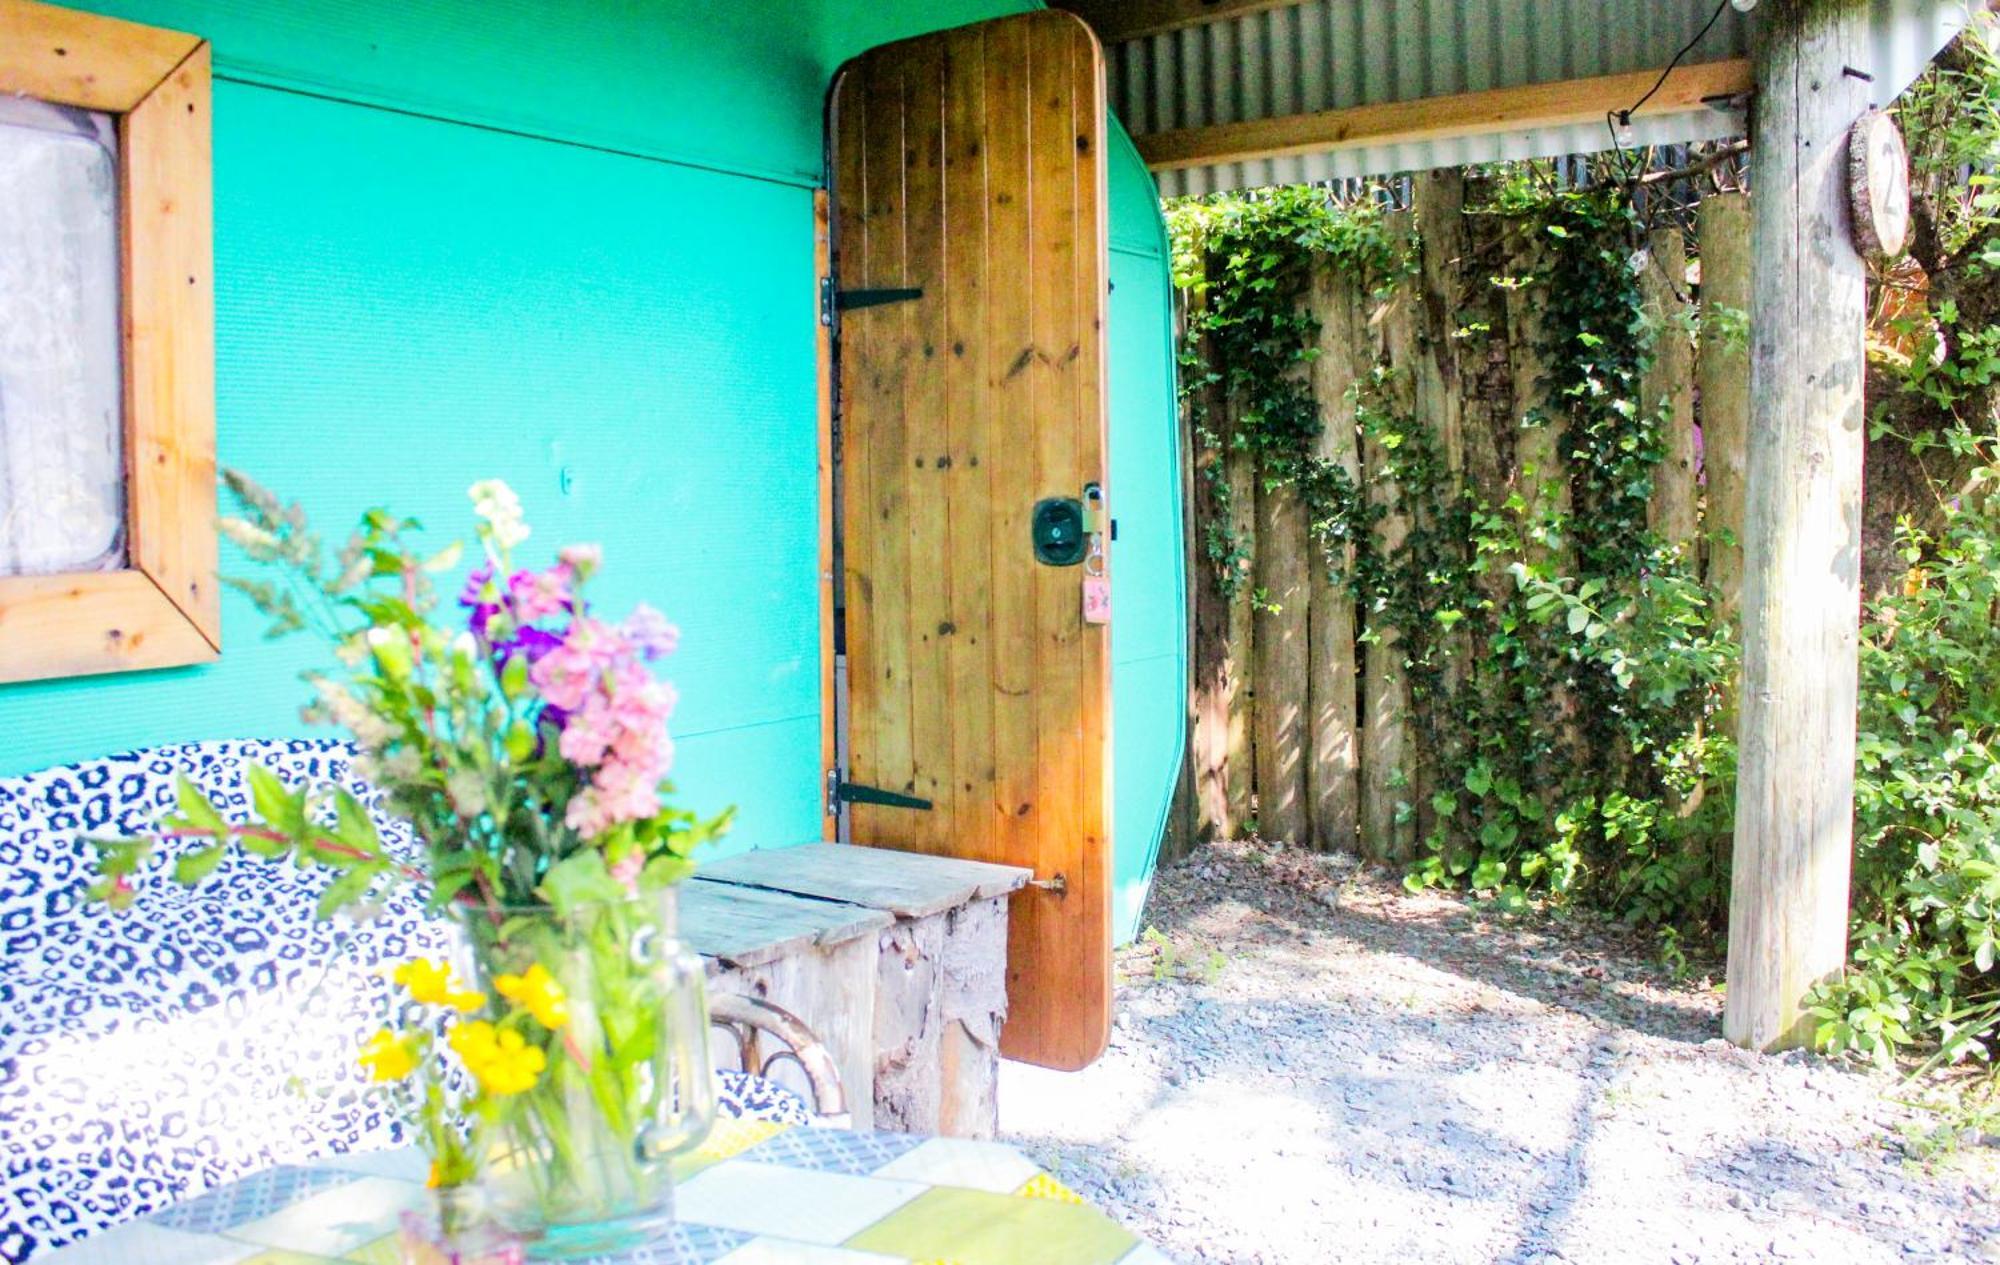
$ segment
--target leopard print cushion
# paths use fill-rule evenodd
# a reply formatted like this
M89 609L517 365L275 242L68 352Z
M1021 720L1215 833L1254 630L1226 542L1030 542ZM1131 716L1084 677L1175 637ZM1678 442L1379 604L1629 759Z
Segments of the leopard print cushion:
M271 1165L404 1145L401 1126L379 1098L365 1093L353 1052L390 1006L381 964L452 949L448 925L425 917L419 896L398 893L368 922L316 922L311 915L326 875L232 854L200 890L189 892L166 877L178 848L164 845L147 859L134 908L118 914L86 898L94 855L83 839L141 832L172 804L177 776L187 774L233 818L248 814L241 768L259 761L286 780L344 784L373 809L377 796L351 772L352 748L337 742L248 740L161 747L0 781L0 1210L0 1260L15 1262ZM800 1097L766 1081L723 1073L722 1112L805 1124L809 1115ZM404 856L417 851L407 827L376 813L386 845Z

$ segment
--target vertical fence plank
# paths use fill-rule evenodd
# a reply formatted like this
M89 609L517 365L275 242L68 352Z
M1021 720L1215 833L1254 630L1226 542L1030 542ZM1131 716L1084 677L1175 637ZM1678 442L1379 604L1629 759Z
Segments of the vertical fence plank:
M1356 555L1352 543L1339 546L1330 558L1315 540L1310 557L1310 585L1308 686L1310 754L1307 769L1307 796L1313 846L1323 851L1356 851L1359 845L1360 755L1358 731L1359 676L1355 603L1349 582ZM1312 388L1323 425L1316 454L1359 486L1361 467L1356 417L1357 389L1375 363L1367 326L1365 280L1324 265L1316 270L1310 302L1320 324L1316 357L1311 366Z
M1224 484L1227 489L1227 531L1238 552L1232 564L1234 592L1227 603L1224 660L1227 675L1224 788L1234 835L1247 835L1252 818L1255 792L1252 731L1254 636L1252 560L1256 551L1256 471L1254 455L1233 442L1235 408L1226 407L1229 430L1222 462Z
M1743 566L1742 543L1745 469L1750 413L1749 349L1742 322L1747 319L1751 292L1750 207L1747 194L1727 193L1704 199L1698 210L1698 237L1701 261L1701 340L1695 369L1700 400L1706 494L1707 578L1717 595L1719 616L1734 624L1740 607Z
M1256 592L1253 643L1254 717L1254 765L1259 833L1263 838L1297 846L1310 846L1306 801L1306 733L1309 599L1307 519L1304 503L1294 483L1273 484L1268 470L1261 470L1257 486L1257 545L1253 572Z
M1647 239L1649 263L1640 276L1643 316L1654 332L1653 359L1641 383L1641 408L1658 410L1663 456L1654 473L1654 490L1648 506L1648 527L1667 544L1685 549L1694 548L1697 530L1696 449L1693 383L1693 351L1689 321L1691 307L1686 296L1686 246L1679 227L1669 226L1654 230Z
M1396 629L1369 612L1371 638L1364 652L1361 794L1362 848L1365 855L1382 860L1403 860L1414 854L1414 823L1397 808L1409 795L1408 765L1412 754L1409 733L1410 692L1403 651ZM1415 413L1415 391L1409 367L1415 362L1420 282L1407 279L1397 285L1381 315L1384 355L1393 371L1388 377L1386 406L1405 416ZM1390 559L1401 549L1411 526L1397 483L1387 477L1388 457L1378 439L1364 441L1363 456L1368 502L1377 512L1371 542L1378 555ZM1402 238L1410 232L1409 216L1397 212L1388 231Z

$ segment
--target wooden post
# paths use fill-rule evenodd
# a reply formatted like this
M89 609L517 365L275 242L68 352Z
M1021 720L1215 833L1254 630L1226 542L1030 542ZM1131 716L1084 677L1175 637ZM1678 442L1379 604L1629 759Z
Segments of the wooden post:
M1191 535L1189 580L1194 609L1190 652L1192 672L1190 753L1196 808L1196 832L1202 840L1235 838L1242 830L1248 817L1247 734L1242 727L1248 701L1243 698L1249 646L1245 603L1226 598L1215 564L1207 555L1206 541L1235 531L1240 509L1233 494L1238 482L1225 449L1200 439L1228 440L1228 409L1224 391L1213 385L1189 397L1187 422L1193 456L1190 492L1196 520ZM1189 321L1198 321L1204 295L1199 290L1189 295ZM1213 364L1212 350L1204 339L1199 350L1203 365ZM1198 438L1191 433L1198 420L1211 434Z
M1359 686L1355 605L1350 583L1356 554L1350 543L1327 559L1316 546L1311 556L1308 673L1310 759L1307 774L1308 811L1314 847L1322 851L1359 850L1359 736L1357 731ZM1366 280L1323 265L1315 271L1311 303L1320 323L1316 357L1311 366L1312 387L1322 425L1317 454L1359 485L1361 472L1355 391L1372 370L1375 358L1368 331Z
M1658 411L1663 457L1655 472L1655 484L1648 508L1649 528L1668 544L1688 551L1695 547L1697 530L1697 510L1693 354L1686 289L1687 260L1685 242L1679 228L1670 226L1654 230L1647 239L1650 262L1640 276L1643 312L1654 333L1653 361L1641 381L1641 408Z
M1701 335L1696 364L1706 489L1707 580L1718 596L1718 617L1734 624L1740 610L1745 461L1750 422L1749 344L1740 335L1740 322L1747 317L1751 301L1750 208L1748 196L1730 192L1709 197L1700 204L1697 223L1701 263Z
M1411 796L1408 764L1412 753L1409 730L1410 690L1400 637L1393 627L1384 623L1367 628L1371 636L1363 655L1363 739L1361 785L1361 841L1364 854L1377 860L1402 861L1414 853L1414 818L1399 819L1398 804ZM1390 369L1385 405L1404 418L1414 416L1415 398L1412 369L1416 359L1416 309L1420 303L1420 282L1407 279L1398 284L1382 315L1383 355ZM1395 555L1407 537L1411 524L1397 484L1387 477L1388 455L1382 444L1371 438L1365 442L1363 454L1368 504L1381 510L1373 531L1373 547L1385 558ZM1388 231L1403 238L1411 231L1407 212L1394 214Z
M1235 567L1235 594L1227 601L1222 660L1226 683L1223 693L1225 709L1223 786L1232 838L1249 833L1255 792L1253 757L1254 625L1253 602L1254 576L1251 563L1259 543L1256 537L1256 464L1253 454L1231 444L1223 455L1223 473L1228 499L1227 528L1239 552ZM1228 408L1233 431L1235 409Z
M1308 678L1309 542L1307 512L1295 484L1273 484L1261 470L1256 491L1257 526L1254 577L1256 589L1253 642L1254 718L1254 760L1259 836L1298 847L1312 844L1306 810L1306 721Z
M1725 1037L1758 1050L1799 1044L1810 1038L1811 1020L1800 1005L1813 985L1839 973L1845 962L1855 755L1866 271L1850 237L1845 178L1846 134L1867 105L1867 83L1846 69L1868 67L1867 4L1857 0L1772 0L1759 15L1753 133L1751 425L1745 493L1743 609L1744 646Z

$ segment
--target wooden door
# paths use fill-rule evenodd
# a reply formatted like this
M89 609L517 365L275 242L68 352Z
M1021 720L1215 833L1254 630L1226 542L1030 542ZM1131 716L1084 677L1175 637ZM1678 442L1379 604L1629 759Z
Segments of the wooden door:
M1108 1038L1111 1001L1110 675L1108 627L1082 620L1083 567L1037 563L1030 518L1042 498L1083 498L1087 484L1105 485L1104 322L1107 292L1101 53L1087 26L1068 13L1041 10L884 46L859 56L838 75L832 97L832 217L838 320L838 410L850 783L929 801L930 809L851 803L850 836L857 843L1027 866L1049 885L1016 896L1009 928L1009 1007L1002 1048L1008 1056L1068 1070L1094 1061Z

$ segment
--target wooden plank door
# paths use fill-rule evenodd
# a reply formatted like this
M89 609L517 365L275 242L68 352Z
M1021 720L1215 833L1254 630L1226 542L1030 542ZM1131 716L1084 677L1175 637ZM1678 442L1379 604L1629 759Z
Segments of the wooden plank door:
M1035 503L1105 485L1104 323L1107 291L1102 54L1088 27L1068 13L1040 10L875 48L843 67L832 92L832 221L838 308L838 437L851 782L931 801L929 810L853 803L849 830L856 843L1026 866L1050 884L1016 896L1009 928L1009 1014L1001 1047L1008 1056L1068 1070L1094 1061L1108 1038L1111 1001L1110 671L1108 627L1082 620L1083 567L1038 564L1030 532Z

